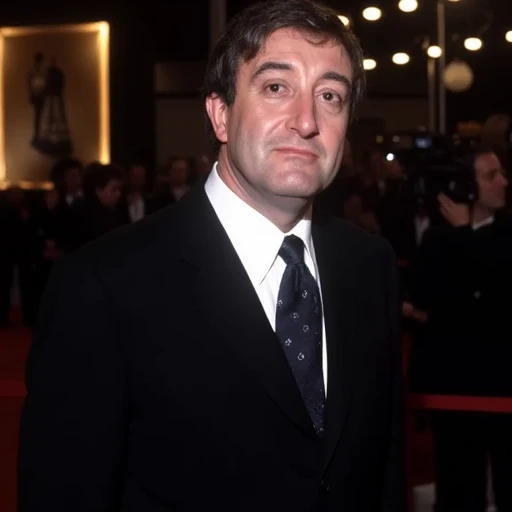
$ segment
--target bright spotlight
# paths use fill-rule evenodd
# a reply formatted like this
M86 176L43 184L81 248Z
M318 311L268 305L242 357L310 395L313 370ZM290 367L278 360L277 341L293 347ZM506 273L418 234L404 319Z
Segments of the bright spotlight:
M512 43L512 30L510 31L508 31L505 35L505 37L506 41Z
M399 53L395 53L392 58L393 62L398 65L403 65L407 64L410 60L410 56L406 53L400 52Z
M367 7L367 8L363 10L363 16L366 20L371 21L376 21L380 19L382 15L382 11L379 8L375 7Z
M481 39L475 37L472 37L465 39L464 44L465 48L470 51L477 51L481 49L483 44Z
M338 17L345 27L348 27L350 25L350 21L349 18L343 15L339 15Z
M364 59L363 63L365 71L366 70L372 70L376 68L377 64L375 60L373 59Z
M439 46L433 45L427 49L427 53L429 56L429 57L437 59L437 58L441 57L442 53L442 49Z
M418 1L416 0L400 0L398 6L401 11L408 13L415 11L418 7Z

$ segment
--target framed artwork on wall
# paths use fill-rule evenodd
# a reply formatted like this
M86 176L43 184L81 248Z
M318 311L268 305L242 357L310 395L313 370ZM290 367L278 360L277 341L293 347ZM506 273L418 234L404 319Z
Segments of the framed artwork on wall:
M51 26L11 27L0 28L0 187L17 184L25 188L32 188L48 184L49 171L59 158L74 157L87 163L95 160L105 162L110 161L109 78L109 24L104 22Z

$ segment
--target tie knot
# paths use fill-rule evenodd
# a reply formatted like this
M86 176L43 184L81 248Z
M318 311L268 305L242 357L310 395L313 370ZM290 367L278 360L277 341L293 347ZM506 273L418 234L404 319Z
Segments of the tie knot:
M284 261L287 265L291 265L300 263L304 262L304 244L302 240L298 237L294 235L290 235L285 237L282 244L280 249L279 254Z

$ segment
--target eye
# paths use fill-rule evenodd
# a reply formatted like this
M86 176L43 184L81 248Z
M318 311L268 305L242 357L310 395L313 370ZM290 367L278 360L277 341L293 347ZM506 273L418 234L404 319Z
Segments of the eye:
M330 90L326 90L328 91L323 91L317 96L325 108L330 112L334 114L338 114L342 111L344 106L344 102L343 98L340 93Z
M282 89L282 88L281 84L277 83L272 83L267 86L267 89L272 93L279 93Z
M323 93L322 94L323 99L327 101L328 102L334 102L341 103L342 101L341 97L336 93L328 91Z

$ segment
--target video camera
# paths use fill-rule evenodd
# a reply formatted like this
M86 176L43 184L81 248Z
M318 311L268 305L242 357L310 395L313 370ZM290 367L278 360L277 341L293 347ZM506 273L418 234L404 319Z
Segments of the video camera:
M407 178L412 185L416 201L424 205L432 222L436 223L445 222L439 211L438 195L442 193L456 203L474 204L478 197L478 189L474 173L472 156L476 142L472 140L463 141L459 140L456 147L451 139L427 133L414 133L395 135L388 158L397 158L406 169Z

